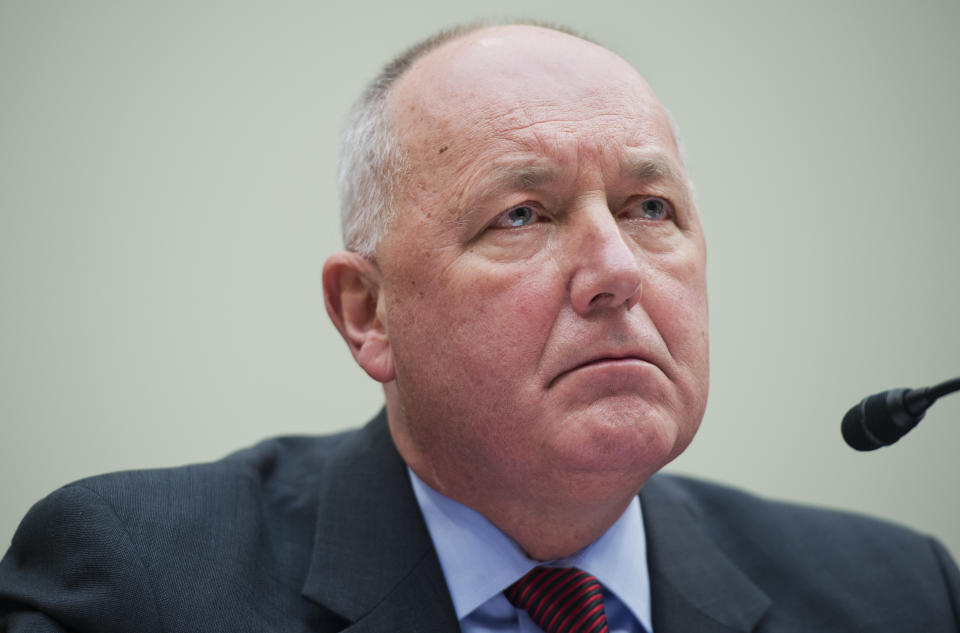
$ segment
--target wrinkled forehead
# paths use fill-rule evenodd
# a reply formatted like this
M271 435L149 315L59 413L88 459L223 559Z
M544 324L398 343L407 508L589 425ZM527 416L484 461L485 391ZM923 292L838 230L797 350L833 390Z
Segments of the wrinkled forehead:
M668 119L648 85L628 63L607 49L573 36L543 28L517 25L478 30L446 43L419 59L397 82L390 94L389 114L402 145L415 155L422 151L438 152L444 147L443 139L470 137L473 141L500 137L529 128L535 135L539 124L552 124L551 129L562 129L565 121L579 130L634 134L630 144L643 145L645 137L667 139L675 147Z

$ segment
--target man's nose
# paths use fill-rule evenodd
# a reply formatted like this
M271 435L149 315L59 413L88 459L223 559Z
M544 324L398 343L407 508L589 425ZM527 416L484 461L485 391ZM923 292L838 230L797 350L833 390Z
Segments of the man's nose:
M640 300L642 288L641 273L636 251L629 236L623 233L619 222L604 204L586 210L573 224L570 239L572 243L574 269L572 273L570 290L573 307L578 313L585 314L601 309L623 307L630 309Z

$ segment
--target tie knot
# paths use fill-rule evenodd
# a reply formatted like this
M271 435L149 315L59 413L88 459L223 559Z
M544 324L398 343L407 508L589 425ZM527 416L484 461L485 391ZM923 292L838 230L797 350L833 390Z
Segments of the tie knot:
M536 567L504 591L505 596L515 607L525 609L536 624L546 633L607 633L607 627L600 583L595 577L577 568Z

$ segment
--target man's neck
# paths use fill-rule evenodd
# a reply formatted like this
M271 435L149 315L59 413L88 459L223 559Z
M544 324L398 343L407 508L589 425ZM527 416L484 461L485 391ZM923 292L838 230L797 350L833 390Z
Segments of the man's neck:
M480 482L470 482L465 486L444 485L444 481L429 470L422 470L407 462L416 475L434 490L480 514L513 540L529 558L540 561L556 560L572 555L595 541L613 525L638 493L641 486L633 482L617 482L620 486L611 486L607 476L579 475L566 484L530 486L527 481L513 489L506 486L492 488ZM615 497L611 496L611 489L622 490L621 494ZM582 494L592 489L596 487L596 494ZM463 477L455 477L452 481L463 482ZM570 491L581 493L574 497Z
M399 432L391 423L391 434L398 451L411 470L432 489L480 514L515 541L530 558L542 561L564 558L577 552L596 540L620 517L652 472L623 471L617 470L561 472L553 469L545 473L528 470L518 471L507 466L495 471L477 472L442 451L423 451L405 432Z
M635 494L631 494L616 504L609 504L604 507L562 507L555 503L535 504L519 507L505 508L502 503L488 506L481 504L477 507L464 503L484 516L517 543L530 558L540 561L548 561L568 557L583 549L604 534L622 514Z

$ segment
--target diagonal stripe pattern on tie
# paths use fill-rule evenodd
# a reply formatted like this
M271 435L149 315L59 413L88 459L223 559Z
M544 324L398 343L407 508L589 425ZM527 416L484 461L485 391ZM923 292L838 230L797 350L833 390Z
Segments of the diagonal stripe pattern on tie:
M536 624L546 633L608 633L600 582L593 576L577 568L536 567L504 591L505 596L515 607L525 609Z

